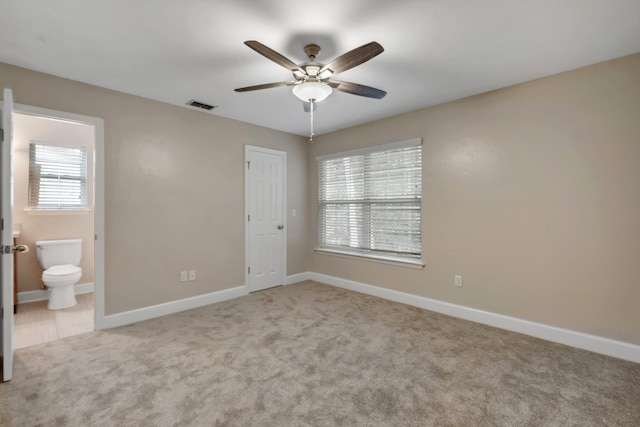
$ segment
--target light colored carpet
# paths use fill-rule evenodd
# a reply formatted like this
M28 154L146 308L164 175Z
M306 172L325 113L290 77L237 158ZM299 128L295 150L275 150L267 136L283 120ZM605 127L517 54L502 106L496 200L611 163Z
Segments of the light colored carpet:
M3 426L379 426L640 426L640 365L627 362L312 282L305 282L291 286L276 288L226 302L115 329L81 335L16 351L14 380L0 385L0 421Z

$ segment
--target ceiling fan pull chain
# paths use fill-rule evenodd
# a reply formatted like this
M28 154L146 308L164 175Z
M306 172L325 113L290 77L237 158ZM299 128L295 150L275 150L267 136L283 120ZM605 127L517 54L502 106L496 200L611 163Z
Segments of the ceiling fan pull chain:
M314 103L314 99L310 99L310 135L309 142L312 143L313 143L314 129L313 117Z

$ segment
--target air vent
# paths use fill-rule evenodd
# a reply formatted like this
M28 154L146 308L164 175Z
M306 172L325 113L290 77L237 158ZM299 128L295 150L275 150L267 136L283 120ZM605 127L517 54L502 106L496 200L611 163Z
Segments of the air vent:
M187 102L187 105L198 108L203 109L208 111L212 110L218 106L216 106L211 105L207 104L194 100L190 100L192 101Z

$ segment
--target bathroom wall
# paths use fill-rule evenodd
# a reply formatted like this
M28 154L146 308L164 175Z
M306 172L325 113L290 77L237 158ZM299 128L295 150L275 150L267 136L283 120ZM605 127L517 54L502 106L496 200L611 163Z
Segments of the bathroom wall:
M419 270L317 253L312 255L312 271L457 304L640 345L640 285L640 54L629 56L321 136L312 146L310 176L311 228L314 237L317 214L317 185L315 156L419 137L423 139L423 209L422 240L425 269ZM463 274L463 288L454 287L454 274Z
M105 311L108 315L245 285L244 238L244 148L246 144L287 151L287 271L289 275L308 271L308 234L307 164L309 144L305 138L217 116L211 113L171 105L6 64L0 63L0 88L11 88L16 103L97 117L104 120L105 210ZM180 283L180 270L197 269L197 281ZM297 209L296 217L291 216L291 209Z
M94 232L93 211L74 214L60 212L44 213L28 211L29 142L44 142L70 146L81 146L87 149L88 170L87 183L89 206L93 203L93 169L94 127L22 114L15 114L14 119L14 145L13 150L14 180L14 224L20 224L21 233L17 243L29 246L30 252L16 255L17 265L16 275L19 292L41 289L42 283L41 279L42 271L37 259L35 241L81 238L83 242L81 266L83 273L78 284L93 282L94 259L93 236Z

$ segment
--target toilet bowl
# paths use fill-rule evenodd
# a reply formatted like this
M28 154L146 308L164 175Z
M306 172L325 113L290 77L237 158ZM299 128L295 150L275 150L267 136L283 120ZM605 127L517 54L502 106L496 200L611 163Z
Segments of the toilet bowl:
M48 309L53 310L68 308L77 305L74 286L80 279L82 275L82 271L79 266L81 255L81 239L69 239L71 240L36 241L37 254L40 264L44 270L42 277L42 281L49 289L49 296Z
M74 286L80 280L82 273L81 268L73 265L59 265L51 267L43 272L42 279L44 283L50 290L48 308L52 310L68 308L77 305Z

